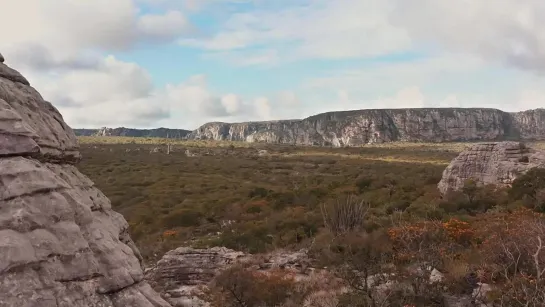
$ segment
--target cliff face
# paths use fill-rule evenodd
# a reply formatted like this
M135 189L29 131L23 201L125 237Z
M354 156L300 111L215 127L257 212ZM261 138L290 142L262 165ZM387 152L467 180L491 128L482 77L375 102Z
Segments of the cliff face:
M508 113L495 109L473 108L425 108L423 109L383 109L330 112L312 116L302 120L236 123L207 123L189 134L188 139L205 139L296 144L305 145L351 146L366 144L398 141L413 142L485 141L500 140L545 140L545 108L515 113Z
M77 141L73 132L64 122L62 117L52 104L44 100L22 75L2 63L0 57L0 307L107 307L165 307L170 306L144 280L140 254L128 233L128 224L122 216L112 210L110 201L94 186L93 182L79 172L75 165L80 158Z
M170 138L184 138L191 132L190 130L178 129L159 128L155 129L137 129L121 127L117 128L107 128L105 127L100 129L74 129L76 136L115 136L138 137L147 137Z

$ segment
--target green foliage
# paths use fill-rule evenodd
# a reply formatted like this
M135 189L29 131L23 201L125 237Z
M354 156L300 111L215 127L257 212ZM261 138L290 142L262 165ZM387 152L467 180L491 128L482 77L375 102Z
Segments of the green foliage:
M351 148L298 147L265 144L179 141L173 142L171 153L149 153L153 148L162 146L162 141L157 139L86 139L81 145L83 160L78 167L111 199L113 208L124 215L130 225L131 235L148 261L158 251L183 245L197 245L202 247L222 245L246 251L261 252L284 247L300 247L310 243L324 225L320 204L330 204L351 194L370 207L362 227L369 232L389 224L391 214L406 213L415 218L427 218L442 219L452 215L476 214L506 203L502 195L494 190L479 189L460 194L458 199L442 199L436 187L444 168L463 146L459 144L391 144ZM160 240L162 233L173 229L179 234L167 240ZM258 149L265 149L270 153L265 157L258 156ZM194 157L186 157L185 150L190 150ZM101 144L105 140L111 143Z
M545 199L544 195L545 187L545 168L534 168L531 169L523 175L515 179L509 192L509 195L512 200L523 200L526 206L532 207L541 211L545 211Z

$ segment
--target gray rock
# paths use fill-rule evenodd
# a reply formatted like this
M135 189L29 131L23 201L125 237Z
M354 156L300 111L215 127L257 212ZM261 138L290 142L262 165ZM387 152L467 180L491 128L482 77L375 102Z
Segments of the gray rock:
M361 110L323 113L300 120L289 120L258 122L232 123L213 122L204 125L187 135L187 139L203 139L311 145L328 146L354 146L367 144L398 141L411 142L479 141L532 139L545 140L545 108L515 113L507 113L496 109L462 108L425 108L423 109L387 109Z
M202 294L201 287L205 287L222 271L246 257L244 253L235 251L224 247L216 247L208 249L195 249L187 247L181 247L167 252L155 266L146 271L146 278L152 287L157 291L174 306L178 307L199 306L206 306L207 304L198 297Z
M453 191L460 190L468 179L474 180L477 184L482 185L492 184L501 187L505 187L510 186L515 179L530 169L536 167L545 167L545 152L528 147L524 144L519 142L497 142L493 143L483 143L474 145L461 153L450 164L444 171L442 178L438 185L439 190L444 194Z
M0 63L3 63L5 60L2 54L0 52Z
M94 185L92 181L79 172L74 165L79 159L78 145L74 133L64 122L57 110L40 96L17 71L0 63L0 307L59 307L63 306L92 307L119 307L123 306L146 307L166 307L170 305L151 289L145 281L139 252L128 235L128 224L122 216L112 210L110 202Z

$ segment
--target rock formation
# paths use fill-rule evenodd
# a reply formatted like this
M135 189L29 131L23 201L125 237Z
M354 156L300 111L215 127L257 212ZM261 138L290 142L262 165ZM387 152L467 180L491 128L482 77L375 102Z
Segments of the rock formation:
M438 185L439 190L444 194L461 189L466 181L470 179L474 180L477 184L482 185L492 184L498 186L509 186L516 178L530 169L536 167L545 167L545 151L541 151L528 147L524 144L519 142L497 142L493 143L485 143L473 145L468 149L459 154L444 171L442 178Z
M146 278L152 286L156 290L175 307L196 306L206 306L206 303L198 297L203 293L202 288L207 286L209 282L223 270L229 266L247 257L244 253L221 247L216 247L209 249L196 249L185 247L181 247L174 250L167 252L159 262L153 267L146 271Z
M170 306L144 281L140 254L127 232L128 224L122 216L111 209L110 201L74 165L80 158L77 141L73 132L64 122L62 117L52 104L44 100L22 75L0 62L0 307L165 307Z
M507 113L496 109L474 108L425 108L421 109L373 109L323 113L300 120L288 120L234 123L213 122L205 124L194 131L162 128L149 130L124 128L75 129L76 135L151 137L160 137L257 142L303 145L334 146L355 146L367 144L399 141L406 142L435 142L525 140L545 140L545 109L537 109L514 113Z
M202 297L211 281L224 270L237 263L244 263L249 264L251 269L257 272L266 273L272 270L281 270L287 274L294 274L296 281L309 283L318 281L323 287L316 287L316 291L308 296L309 300L318 299L324 301L323 297L331 298L333 293L341 290L343 284L330 273L325 270L318 270L310 267L310 261L306 249L294 252L279 250L269 254L259 256L246 254L222 247L216 247L208 249L196 249L185 247L181 247L166 253L162 259L153 267L146 271L146 278L152 286L156 290L175 307L189 307L210 306ZM308 307L319 307L323 305L309 302Z
M237 123L233 124L216 122L203 125L188 135L189 139L205 139L258 142L329 146L349 146L396 141L413 142L479 141L514 140L545 140L545 108L515 113L508 113L495 109L473 108L425 108L423 109L388 109L360 110L324 113L299 120Z

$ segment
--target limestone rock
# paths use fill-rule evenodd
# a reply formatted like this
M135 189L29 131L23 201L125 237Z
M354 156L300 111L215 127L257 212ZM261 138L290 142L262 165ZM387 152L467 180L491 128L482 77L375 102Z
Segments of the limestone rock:
M205 287L223 270L246 257L244 253L221 247L216 247L209 249L195 249L187 247L181 247L174 250L167 252L155 266L146 271L146 279L154 289L160 293L175 307L200 306L208 305L198 297L202 294L201 287Z
M515 113L508 113L496 109L474 108L424 108L420 109L373 109L323 113L300 120L289 120L235 123L212 122L204 125L187 135L187 139L204 139L309 145L328 146L355 146L368 144L398 141L407 142L483 141L514 140L545 140L545 109L538 109Z
M146 279L155 290L161 293L163 297L176 307L186 307L209 306L207 302L203 300L202 295L216 276L233 265L239 263L245 263L248 269L265 274L275 271L281 270L294 277L296 282L303 282L308 285L312 284L316 291L309 295L308 302L303 306L315 307L326 306L317 303L325 298L336 299L334 293L345 291L342 282L326 270L318 270L310 267L310 259L306 250L294 251L279 250L263 255L252 255L246 254L222 247L216 247L208 249L197 249L182 247L166 253L162 259L153 267L146 271Z
M80 157L77 140L56 109L42 98L17 71L0 63L0 307L66 307L70 306L83 307L166 307L170 305L151 289L144 280L140 254L128 234L128 224L122 216L111 209L110 201L94 186L93 182L78 171L74 164Z
M459 190L463 187L466 180L471 179L480 185L492 184L501 187L510 186L517 177L534 167L545 167L545 152L528 147L524 144L519 142L497 142L493 143L483 143L474 145L470 148L459 154L444 171L442 178L438 185L439 190L444 194L453 191Z

